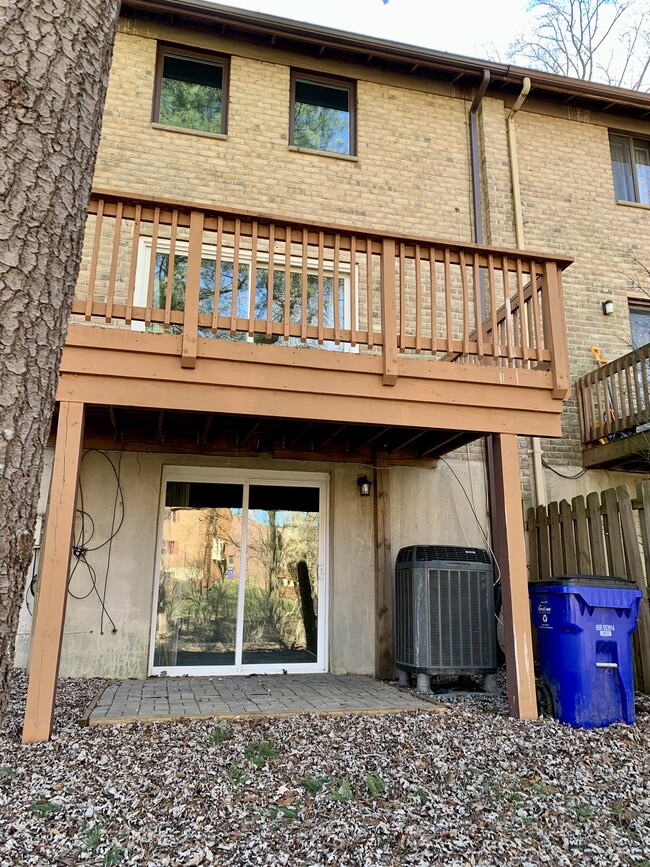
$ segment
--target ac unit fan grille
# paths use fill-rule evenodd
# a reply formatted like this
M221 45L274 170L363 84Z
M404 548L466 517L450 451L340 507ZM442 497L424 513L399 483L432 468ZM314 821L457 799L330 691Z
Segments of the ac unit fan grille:
M465 669L485 666L485 649L490 640L489 622L493 614L487 598L488 576L485 571L465 570L445 570L429 569L429 588L430 666L434 668Z
M402 612L400 627L396 631L396 657L408 665L414 665L414 643L410 638L413 634L414 627L413 618L413 583L411 579L411 574L407 571L398 571L396 575L396 609Z
M489 553L483 549L454 546L430 545L418 545L406 547L400 550L397 560L397 564L409 562L429 562L434 561L441 562L478 563L491 564L491 559Z

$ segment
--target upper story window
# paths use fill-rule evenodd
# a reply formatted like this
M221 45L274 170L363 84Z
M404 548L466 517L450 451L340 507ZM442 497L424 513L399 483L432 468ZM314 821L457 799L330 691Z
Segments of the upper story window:
M617 133L610 133L610 147L616 200L635 202L643 204L650 204L650 140Z
M228 72L228 60L199 52L188 51L178 48L160 46L158 54L156 81L154 96L153 121L164 125L193 130L222 134L226 133L226 119Z
M326 152L350 155L355 154L356 148L355 135L355 89L354 82L326 77L307 75L292 71L291 87L290 144Z

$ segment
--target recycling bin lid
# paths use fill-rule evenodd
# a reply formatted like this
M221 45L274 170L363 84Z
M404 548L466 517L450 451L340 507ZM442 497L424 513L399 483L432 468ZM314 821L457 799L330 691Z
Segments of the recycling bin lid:
M604 576L584 574L566 574L530 584L530 588L558 587L563 586L583 586L605 588L636 589L638 585L633 580L612 576Z

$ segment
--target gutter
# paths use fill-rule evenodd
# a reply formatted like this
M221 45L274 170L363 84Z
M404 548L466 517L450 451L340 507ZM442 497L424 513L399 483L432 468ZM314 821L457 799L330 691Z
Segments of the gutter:
M444 71L454 74L454 83L465 75L477 78L489 70L492 80L520 88L525 78L529 78L534 89L563 103L567 95L594 101L594 110L613 111L621 105L644 113L650 111L650 94L496 62L470 58L441 51L348 32L323 26L220 5L209 0L122 0L122 11L127 10L172 15L177 23L186 21L223 28L232 27L237 31L236 38L242 38L242 31L267 36L274 42L276 38L284 38L308 45L329 48L335 51L366 54L367 58L404 64L404 73L413 73L418 69L432 73Z
M245 28L258 32L299 39L320 45L325 44L333 48L344 48L368 53L375 57L390 60L401 60L412 65L433 66L457 73L480 75L486 67L501 79L508 77L509 65L492 61L469 58L465 56L339 29L304 21L223 5L207 0L122 0L122 10L130 9L134 10L173 14L176 19L199 20Z

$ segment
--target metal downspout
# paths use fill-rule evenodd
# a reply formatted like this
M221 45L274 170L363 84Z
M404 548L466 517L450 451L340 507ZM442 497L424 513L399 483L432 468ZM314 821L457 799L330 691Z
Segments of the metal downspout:
M470 143L472 174L472 187L474 214L474 242L483 244L483 227L481 203L481 184L480 175L477 112L490 81L490 70L484 69L482 80L478 88L470 108ZM494 464L492 435L487 435L485 441L487 488L489 501L490 519L490 526L492 526L493 517L496 513L496 505L494 493L494 477L495 473ZM484 274L480 273L481 317L485 311L485 283ZM492 533L491 546L495 549L495 541Z
M478 143L477 112L490 81L490 72L486 68L483 72L483 77L470 108L470 137L472 172L472 186L474 210L474 239L476 243L483 243L483 231L481 205L481 192Z
M521 90L506 119L512 192L516 245L519 250L525 248L525 243L518 160L515 126L515 116L522 106L531 89L531 78L524 77ZM542 458L541 445L539 437L530 437L532 455L534 486L535 505L547 505L547 499Z

